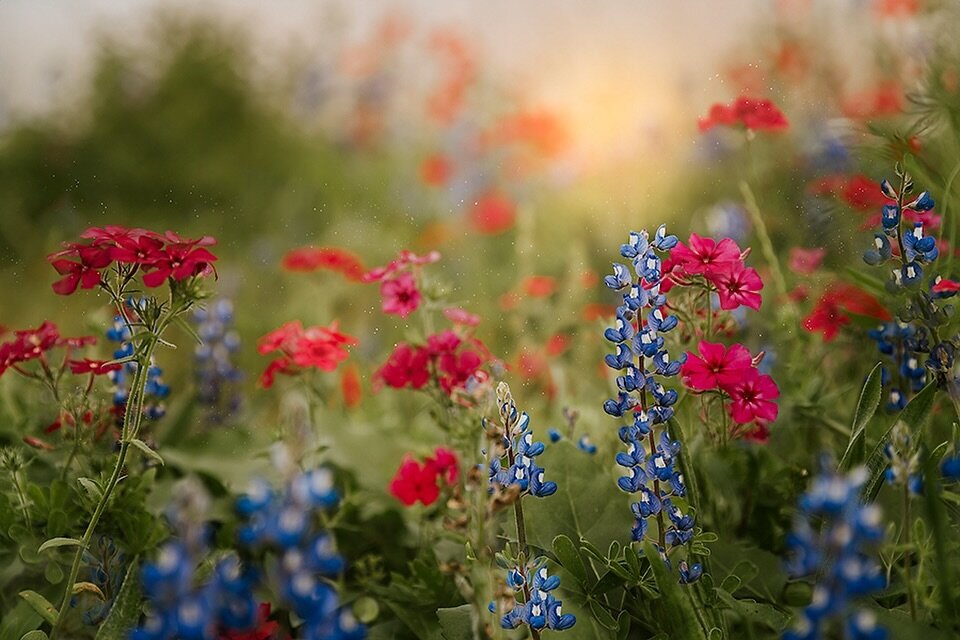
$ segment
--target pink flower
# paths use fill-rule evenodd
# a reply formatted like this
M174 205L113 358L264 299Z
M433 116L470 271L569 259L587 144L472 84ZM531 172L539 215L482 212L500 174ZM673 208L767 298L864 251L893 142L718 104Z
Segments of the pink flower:
M763 283L755 269L746 266L739 262L727 264L723 270L715 273L711 279L717 288L721 309L726 310L732 310L742 306L746 306L758 311L762 301L759 291L763 288Z
M447 484L452 486L457 482L459 475L459 461L455 452L442 446L435 449L434 455L425 459L425 465L432 466L439 476L444 479Z
M471 313L462 308L456 307L452 307L444 309L443 313L446 318L456 325L467 327L475 327L479 325L480 321L479 316Z
M703 391L719 388L726 389L745 376L752 367L752 359L750 353L743 345L735 344L728 349L723 345L702 340L698 346L699 355L688 352L686 361L680 370L685 385L697 391Z
M393 388L403 388L409 385L414 389L420 389L427 383L430 377L429 365L430 361L430 354L426 349L414 348L409 345L401 343L394 350L387 361L375 375L386 384Z
M769 99L755 99L742 96L729 105L717 104L712 105L707 116L698 120L699 131L704 132L716 126L741 126L749 130L766 131L779 131L788 128L788 120L777 106Z
M818 269L826 253L826 248L815 248L807 249L795 247L790 250L789 265L790 269L798 274L809 275Z
M740 424L746 424L758 419L768 422L776 420L778 413L778 406L773 400L779 397L779 390L773 379L767 375L761 374L751 369L752 375L742 378L728 389L731 396L731 401L728 407L730 415L734 421Z
M416 280L410 272L404 272L391 279L386 280L381 283L380 291L382 299L382 309L384 313L396 315L405 318L419 307L422 297L416 285Z
M670 256L670 271L679 268L684 274L695 275L701 274L709 277L718 270L730 264L741 262L741 252L736 242L729 238L722 239L719 243L708 237L704 238L695 233L689 237L689 246L680 242L673 249Z

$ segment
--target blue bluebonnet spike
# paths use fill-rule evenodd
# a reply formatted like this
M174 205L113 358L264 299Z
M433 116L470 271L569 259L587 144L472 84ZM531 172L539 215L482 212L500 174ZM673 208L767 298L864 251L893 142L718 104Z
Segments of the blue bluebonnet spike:
M640 232L632 232L629 234L628 243L621 245L620 250L621 256L628 259L633 259L646 254L649 246L648 235L646 231Z
M883 538L883 530L878 506L861 503L860 491L868 476L864 468L859 468L847 475L837 474L829 460L823 460L821 474L815 478L811 487L799 500L800 513L787 542L792 554L787 568L793 576L816 574L817 580L811 604L802 612L793 628L787 631L783 638L820 638L823 630L835 620L847 626L862 624L865 620L858 620L860 613L854 606L854 597L870 595L886 587L886 579L879 563L868 551ZM885 637L877 626L863 625L864 633L877 634L877 638Z
M923 191L916 199L906 206L907 207L920 212L928 211L934 208L935 202L928 192Z
M604 277L604 282L607 287L614 290L620 290L631 285L632 279L630 273L629 268L622 264L618 263L613 263L613 274Z

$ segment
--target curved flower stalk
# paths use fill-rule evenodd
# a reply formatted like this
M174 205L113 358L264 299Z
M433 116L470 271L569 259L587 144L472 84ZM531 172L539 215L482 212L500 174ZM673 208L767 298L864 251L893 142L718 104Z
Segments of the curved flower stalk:
M216 243L214 238L186 239L171 231L161 234L145 230L110 226L90 229L81 234L81 242L67 243L62 251L47 257L62 278L54 286L55 293L68 296L78 289L99 288L110 296L132 345L132 352L112 364L134 364L124 409L119 448L113 469L107 481L100 489L100 496L77 549L51 633L51 640L58 638L80 569L84 552L88 549L98 523L124 470L127 454L132 446L155 458L156 454L138 437L151 388L150 370L157 345L167 344L163 337L169 327L205 296L201 286L202 278L215 274L213 263L218 259L206 248ZM167 284L166 296L145 291L142 287L152 290Z
M544 452L545 444L534 440L528 414L519 412L507 383L500 382L496 390L500 421L500 426L484 424L487 435L494 442L488 454L488 470L494 504L513 504L519 551L515 559L502 553L500 563L508 569L507 586L519 600L508 599L501 604L501 626L506 629L513 629L525 624L529 626L532 638L539 639L541 630L545 628L559 631L572 627L576 621L575 616L562 613L562 603L549 593L559 585L559 577L548 577L545 557L530 558L521 498L528 495L543 499L554 494L558 487L555 482L544 480L545 471L534 459ZM496 605L491 603L490 610L496 612Z
M827 637L832 625L843 625L843 636L857 640L884 640L887 636L870 611L855 608L854 599L886 588L886 579L877 561L868 550L883 540L883 532L879 508L860 502L860 490L869 475L862 467L845 476L831 471L831 465L825 459L821 473L814 481L810 490L801 497L795 527L787 542L792 556L787 568L793 576L817 575L811 603L784 636L784 640L814 640Z
M666 295L660 290L663 277L663 259L677 243L677 237L666 234L665 225L660 225L652 241L646 231L632 232L628 243L621 246L621 256L632 261L632 268L616 262L613 274L604 278L606 286L623 294L623 302L616 311L616 324L605 331L604 337L616 346L616 353L605 356L606 365L617 371L618 398L605 401L603 411L616 418L630 417L630 423L620 427L619 436L627 451L617 454L617 463L627 469L628 474L619 479L618 486L627 493L638 494L639 499L631 507L636 519L632 532L633 541L642 541L648 536L650 519L656 518L657 532L654 542L662 553L667 554L667 548L688 544L694 536L694 519L670 499L686 496L686 488L677 460L681 444L670 437L665 423L673 416L678 393L664 388L662 381L679 373L685 359L671 360L664 346L664 334L675 328L679 320L668 311ZM696 564L689 577L696 580L702 569Z

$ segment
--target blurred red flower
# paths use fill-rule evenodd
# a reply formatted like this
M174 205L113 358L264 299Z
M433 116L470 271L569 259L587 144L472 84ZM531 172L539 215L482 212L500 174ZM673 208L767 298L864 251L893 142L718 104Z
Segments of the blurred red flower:
M354 281L360 281L365 272L365 268L359 258L351 252L340 248L307 246L291 250L284 257L281 264L285 270L297 272L309 272L321 269L331 270L339 273L348 279Z

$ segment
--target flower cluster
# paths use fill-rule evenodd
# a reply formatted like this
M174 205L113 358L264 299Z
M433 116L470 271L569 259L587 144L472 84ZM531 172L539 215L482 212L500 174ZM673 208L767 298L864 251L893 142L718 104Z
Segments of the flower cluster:
M489 478L493 489L505 490L515 486L518 490L518 497L527 494L542 498L554 494L558 488L555 482L544 480L544 469L536 463L535 458L544 452L545 446L542 442L534 441L532 431L529 426L529 416L526 412L520 413L513 399L508 385L501 381L497 387L497 402L503 427L495 450L490 452L490 461L488 467Z
M689 352L681 369L684 385L696 392L718 392L725 405L726 411L737 425L757 425L747 434L758 432L761 436L767 432L766 425L777 419L778 407L774 400L779 397L779 389L772 377L761 373L757 367L762 357L753 358L747 348L740 344L733 344L728 348L721 344L701 341L698 346L698 353Z
M87 242L64 243L64 249L48 256L48 260L62 278L53 284L53 290L60 295L70 295L79 288L90 289L100 286L103 281L103 272L115 264L123 279L129 282L139 271L142 275L143 285L151 288L160 286L167 280L182 281L198 276L204 276L214 273L213 264L218 258L205 247L215 245L215 240L208 236L197 239L185 239L170 230L163 234L138 228L130 229L118 226L109 226L102 228L89 228L80 237Z
M686 244L677 241L663 270L670 277L664 281L663 293L669 292L674 284L688 285L699 285L718 296L720 309L731 311L743 306L758 310L763 299L760 294L763 284L758 272L744 263L746 255L731 238L723 238L718 242L711 238L704 238L693 232Z
M281 264L285 270L299 272L310 272L318 270L330 270L341 274L349 281L361 282L366 271L359 257L348 251L339 248L307 246L291 250L284 257Z
M421 464L408 453L404 458L389 486L390 493L408 507L419 501L426 506L433 504L439 496L442 486L452 486L457 483L459 476L459 461L455 453L449 449L438 446L432 456L427 456Z
M893 485L906 485L908 492L915 495L922 493L923 485L923 477L920 471L920 453L912 447L909 429L904 422L898 421L890 438L884 448L884 454L888 464L885 474L886 481Z
M383 312L405 318L418 309L423 299L418 283L419 269L424 265L440 260L440 254L434 251L424 256L419 256L409 251L402 251L397 259L384 266L371 270L362 276L363 282L379 282Z
M239 334L233 328L233 304L228 300L222 298L207 308L198 308L194 311L193 318L197 334L202 341L194 350L194 372L197 388L198 402L207 409L207 416L210 423L222 423L236 413L239 408L241 399L238 383L242 379L242 374L232 361L240 346Z
M685 496L686 490L682 475L676 463L681 444L670 439L665 424L673 415L678 395L675 390L666 390L658 379L676 376L680 371L685 359L670 360L663 335L678 326L678 317L669 314L665 292L662 287L665 271L663 261L678 244L677 237L666 234L665 226L661 225L651 241L647 231L631 232L628 242L620 247L621 256L631 261L633 269L619 263L613 265L614 272L603 279L607 287L622 293L622 304L617 308L615 325L604 332L605 339L616 345L616 353L605 356L606 365L617 371L618 398L604 402L604 411L617 419L632 414L632 423L619 428L619 437L628 449L617 455L617 463L627 469L630 474L619 478L618 485L622 490L639 495L640 500L631 507L636 518L632 533L634 540L644 540L649 527L648 518L657 517L659 547L684 545L693 537L693 517L682 513L667 496ZM664 521L665 513L673 525L668 529ZM659 426L660 438L655 437Z
M0 344L0 376L11 368L27 377L39 377L33 373L24 369L23 365L32 361L37 361L41 369L40 376L49 377L51 381L59 376L53 369L55 364L50 362L49 354L53 349L64 348L65 354L58 368L61 372L67 368L74 374L104 375L117 366L104 361L85 359L80 360L71 358L74 350L93 344L97 341L92 337L67 338L61 335L56 325L46 320L36 329L16 330L12 339Z
M502 616L500 623L503 629L514 629L524 624L535 630L547 629L557 631L569 629L575 625L576 617L572 614L563 614L562 609L562 602L551 593L560 585L559 576L549 576L546 565L546 558L541 556L534 562L524 567L515 567L507 571L507 586L512 590L524 593L524 602L520 603L507 601L506 606L512 606L508 612ZM495 611L494 603L491 603L491 611Z
M279 351L280 355L270 362L260 377L260 384L265 388L272 387L277 374L295 375L308 368L315 368L329 372L335 370L339 363L346 359L349 354L345 346L358 344L354 337L340 332L336 321L328 327L315 326L304 328L300 321L290 321L262 337L258 343L258 352L263 355Z
M257 579L256 572L242 566L234 554L217 562L207 582L198 584L196 570L207 549L212 530L203 522L210 505L205 492L195 483L184 483L167 515L179 535L161 547L157 560L144 564L141 577L144 593L149 603L148 612L142 624L131 633L131 640L173 640L183 638L199 640L213 640L222 629L244 630L253 627L258 622L258 605L253 594Z
M828 286L811 311L802 321L802 328L812 333L821 332L824 342L831 342L838 334L840 329L851 322L850 314L877 319L885 322L891 319L890 313L873 295L849 283L835 282Z
M415 346L404 343L399 343L375 375L375 379L393 388L423 389L434 377L441 390L451 397L458 391L468 391L487 380L489 375L482 368L492 359L486 348L478 339L464 337L452 330L447 329L427 337L426 345Z
M267 574L276 580L279 596L304 623L302 629L303 640L358 640L366 636L366 628L357 621L349 609L342 606L336 591L324 578L339 575L345 568L344 559L337 553L334 537L316 525L320 515L339 504L339 495L334 486L333 475L328 469L319 468L297 474L287 485L282 493L276 491L265 481L255 481L248 492L237 500L236 508L244 523L238 533L239 543L253 555L266 554Z
M789 123L784 115L776 105L769 99L755 99L742 96L737 98L730 105L714 104L710 109L707 116L698 120L698 125L701 133L718 126L741 127L751 131L780 131L787 128Z
M133 360L134 350L129 326L123 318L116 316L112 324L106 331L107 339L119 345L113 354L114 359L124 361L123 366L119 365L108 373L109 378L113 385L113 410L118 426L122 426L123 418L130 393L129 379L133 378L138 368L137 362ZM151 357L150 363L147 369L147 377L142 405L144 417L155 420L162 418L166 413L165 399L170 395L170 387L163 381L162 370ZM136 308L135 301L129 301L127 314L133 314Z
M912 324L896 321L888 321L868 331L868 336L876 342L879 352L888 358L893 368L884 365L881 370L881 382L887 393L886 409L892 413L901 410L906 406L909 396L921 390L926 383L927 371L924 365L921 350L929 350L925 329L916 327Z
M825 460L822 472L814 481L810 490L801 497L799 504L800 514L787 541L792 554L788 569L793 576L817 575L811 603L784 636L785 640L814 640L823 636L821 631L830 620L842 621L846 628L846 637L862 640L883 640L887 633L877 626L875 618L868 610L854 610L853 599L884 589L887 584L881 566L867 551L883 539L883 529L878 506L861 503L859 493L869 474L862 467L845 476L829 470L831 465Z

